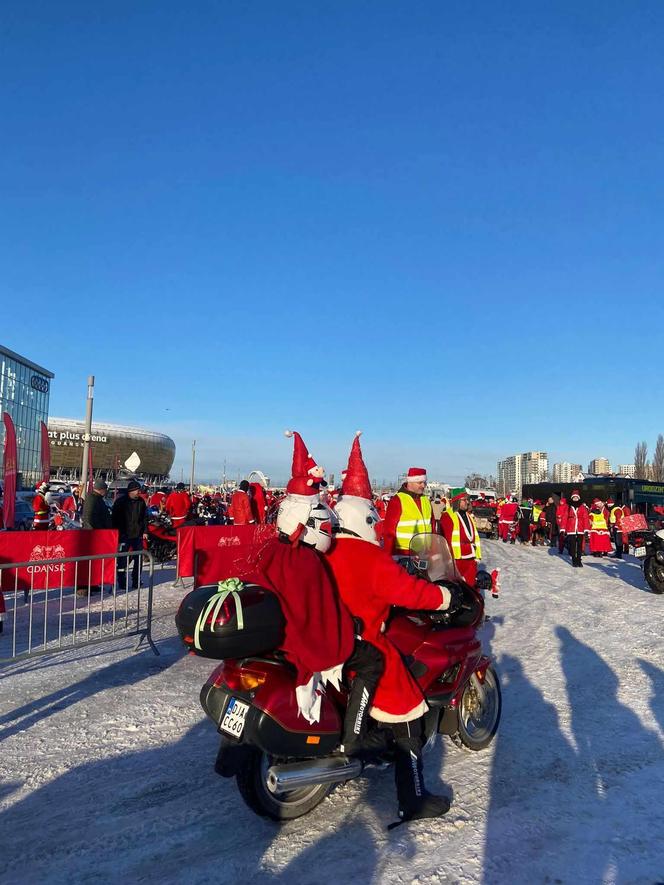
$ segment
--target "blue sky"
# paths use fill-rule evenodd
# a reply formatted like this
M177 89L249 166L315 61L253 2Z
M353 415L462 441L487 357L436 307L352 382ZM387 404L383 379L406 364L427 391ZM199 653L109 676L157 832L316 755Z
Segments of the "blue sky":
M174 475L189 462L190 439L197 437L202 475L262 468L279 480L287 473L291 449L283 428L298 428L319 460L337 474L359 427L371 476L390 479L409 464L428 466L430 474L457 482L471 469L494 472L496 459L517 451L547 449L553 460L631 462L635 442L664 433L661 399L651 385L658 376L664 259L664 5L660 2L369 2L23 3L4 3L0 65L0 297L5 310L0 341L54 370L51 414L83 415L86 375L97 375L96 417L165 430L179 445Z

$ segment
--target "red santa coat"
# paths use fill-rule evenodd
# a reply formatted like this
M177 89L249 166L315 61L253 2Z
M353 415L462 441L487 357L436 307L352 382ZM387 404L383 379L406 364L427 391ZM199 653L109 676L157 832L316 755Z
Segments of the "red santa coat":
M148 503L148 507L161 509L162 505L166 500L166 494L160 491L156 491L149 499Z
M570 503L567 507L565 519L564 530L568 535L577 534L582 534L590 529L590 525L587 507L583 504L579 504L576 508Z
M170 493L166 499L165 508L172 521L175 528L182 525L187 517L191 508L191 500L188 493L184 490L176 491Z
M425 713L427 706L419 686L407 669L399 652L382 631L392 604L414 609L441 609L445 603L443 588L410 575L394 561L386 550L361 539L339 536L327 556L340 596L352 614L363 621L363 638L381 650L385 657L385 669L376 689L371 715L377 720L386 722L411 721Z
M33 525L35 529L43 530L48 528L49 522L50 507L45 498L41 493L37 493L34 497L32 503L32 507L34 515Z
M556 520L558 528L560 532L565 532L566 528L568 506L566 502L562 502L557 506L556 511Z
M297 685L306 685L314 673L325 671L345 662L352 653L354 645L354 625L350 614L341 601L324 561L312 548L301 545L295 546L275 538L267 542L239 572L242 580L256 583L272 591L279 599L286 623L283 650L297 670Z
M252 491L252 495L250 500L252 515L254 521L261 524L266 522L267 506L267 500L264 487L259 483L251 483L250 487Z
M229 516L231 516L235 525L240 525L249 524L254 522L254 517L252 513L251 503L248 494L241 490L236 490L233 494L229 511Z
M72 494L67 494L64 498L60 506L62 511L66 512L73 520L76 512L76 502Z

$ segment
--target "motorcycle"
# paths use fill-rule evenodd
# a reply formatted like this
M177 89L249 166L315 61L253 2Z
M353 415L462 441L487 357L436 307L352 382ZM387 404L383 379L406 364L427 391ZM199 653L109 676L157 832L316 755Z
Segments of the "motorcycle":
M201 705L222 736L215 769L221 776L236 777L238 789L247 805L256 813L283 822L309 813L327 796L334 784L357 778L369 762L393 762L389 733L372 722L366 744L378 746L374 755L347 756L338 752L348 690L329 687L323 696L319 721L311 724L298 715L293 669L278 650L268 653L224 660L213 672L200 693ZM477 632L484 620L483 594L461 581L446 541L441 535L421 534L412 539L410 563L421 577L443 585L455 585L463 590L463 604L454 612L393 610L386 634L397 647L425 695L429 708L424 720L428 747L439 734L449 736L457 746L476 752L488 747L497 733L501 712L500 681L490 658L483 654ZM216 625L231 626L236 613L227 601L205 609L199 620L206 621L212 635ZM178 629L187 643L184 611L180 606ZM274 617L264 619L274 629Z
M164 513L156 512L148 515L148 538L144 543L144 548L150 552L157 564L162 564L175 559L177 555L177 534L168 515Z
M634 556L643 560L643 570L646 581L651 590L658 595L664 593L664 528L657 531L641 530L628 533L630 547L634 550Z
M53 503L50 508L49 519L49 530L54 531L81 529L82 526L80 521L74 517L67 511L62 509Z

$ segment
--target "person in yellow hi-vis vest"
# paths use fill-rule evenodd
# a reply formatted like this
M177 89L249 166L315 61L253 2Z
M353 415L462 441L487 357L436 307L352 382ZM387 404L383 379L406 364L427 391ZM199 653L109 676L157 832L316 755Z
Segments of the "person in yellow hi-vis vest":
M383 535L384 549L394 556L408 556L411 539L415 534L435 532L435 523L429 498L424 494L427 480L425 468L410 467L406 476L406 481L390 500L387 508L383 525Z
M469 501L468 494L465 488L451 489L450 496L452 507L445 511L441 518L441 532L446 539L451 550L459 573L465 582L472 587L476 587L478 563L481 559L481 546L480 537L473 517L469 509Z

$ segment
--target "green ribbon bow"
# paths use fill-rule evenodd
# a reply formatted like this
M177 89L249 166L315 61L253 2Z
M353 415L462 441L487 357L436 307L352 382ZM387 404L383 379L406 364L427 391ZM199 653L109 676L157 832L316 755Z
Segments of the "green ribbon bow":
M229 595L234 597L236 605L236 613L239 631L244 628L244 622L242 606L239 594L244 588L244 584L239 578L230 578L218 583L218 590L208 601L198 618L194 633L194 644L196 649L201 650L200 635L209 616L212 612L211 631L214 632L216 619L223 604Z

